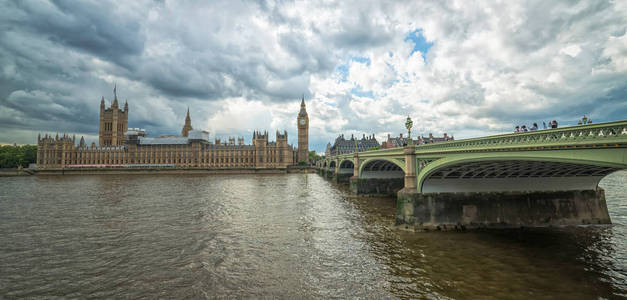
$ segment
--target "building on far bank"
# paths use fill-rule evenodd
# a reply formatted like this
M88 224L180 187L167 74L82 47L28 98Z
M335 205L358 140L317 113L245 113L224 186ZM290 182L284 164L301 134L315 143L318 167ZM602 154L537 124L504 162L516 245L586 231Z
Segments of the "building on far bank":
M309 164L308 139L308 135L309 121L304 100L304 94L303 96L300 109L297 120L298 136L298 147L297 158L296 162L300 163Z
M37 162L38 168L120 167L173 167L196 168L285 168L302 160L307 161L308 141L308 119L303 96L300 112L297 117L299 144L301 151L288 144L288 131L276 132L276 141L270 141L268 132L254 131L251 145L244 145L244 138L229 138L228 143L216 138L212 144L209 139L209 131L195 130L191 127L191 119L188 108L181 136L171 135L156 137L148 137L145 130L137 128L128 128L128 103L123 110L118 108L117 94L115 95L111 108L105 108L103 96L101 102L100 117L99 146L94 143L88 146L82 136L77 144L75 136L63 135L38 137Z
M349 153L354 153L356 149L358 153L369 150L372 148L378 147L380 146L374 135L366 137L365 133L361 139L355 138L352 134L350 139L345 139L343 133L335 139L334 145L328 144L325 153L326 157Z
M111 107L105 109L105 101L103 96L101 99L100 108L99 131L99 146L119 146L124 144L124 134L128 127L128 104L126 101L123 110L118 107L118 103L117 94L114 88L114 99Z

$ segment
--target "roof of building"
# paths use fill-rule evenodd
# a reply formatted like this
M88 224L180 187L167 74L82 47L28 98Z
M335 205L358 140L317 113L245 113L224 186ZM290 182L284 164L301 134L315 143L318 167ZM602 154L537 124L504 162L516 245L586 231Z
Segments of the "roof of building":
M334 144L330 148L330 154L334 155L338 154L351 153L355 152L355 147L359 153L370 149L370 148L380 146L374 135L366 137L365 134L361 139L357 139L353 136L349 139L345 139L343 134L336 138Z
M145 145L160 145L181 144L188 144L189 140L187 137L160 137L156 138L144 137L139 137L140 144Z

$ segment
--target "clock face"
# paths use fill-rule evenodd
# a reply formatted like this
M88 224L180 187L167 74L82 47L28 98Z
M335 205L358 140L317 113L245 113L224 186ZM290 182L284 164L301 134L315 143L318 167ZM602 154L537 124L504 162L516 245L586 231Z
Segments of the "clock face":
M300 119L299 123L302 125L305 125L306 121L305 119Z

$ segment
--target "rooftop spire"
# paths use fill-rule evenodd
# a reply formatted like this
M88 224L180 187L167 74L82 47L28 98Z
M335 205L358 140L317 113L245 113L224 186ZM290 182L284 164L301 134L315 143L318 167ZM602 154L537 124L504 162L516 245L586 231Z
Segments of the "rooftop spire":
M306 106L304 100L304 93L303 93L301 102L299 115L305 115L307 114L306 110Z
M114 89L114 99L113 103L111 107L114 108L118 108L119 104L118 106L117 91L116 92L117 88L117 87L115 84Z
M188 106L185 121L185 123L182 130L182 136L187 137L189 132L189 131L193 130L191 123L191 120L189 112L189 108Z

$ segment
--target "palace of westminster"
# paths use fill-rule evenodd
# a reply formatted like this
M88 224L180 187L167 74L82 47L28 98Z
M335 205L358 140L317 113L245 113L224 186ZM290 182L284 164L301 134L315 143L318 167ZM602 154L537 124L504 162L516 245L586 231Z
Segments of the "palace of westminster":
M251 145L244 145L244 138L238 138L236 143L233 137L227 143L215 138L215 143L209 142L209 132L192 129L190 114L188 109L181 136L148 137L145 131L137 128L128 128L129 108L126 102L123 109L119 108L117 94L114 93L113 105L106 109L103 96L100 105L99 136L99 146L94 143L88 146L82 136L78 144L74 136L38 136L37 168L98 167L171 167L194 168L283 168L303 162L308 164L308 135L309 121L303 97L297 118L298 138L298 149L288 144L287 132L276 132L276 141L269 142L267 132L254 131Z

